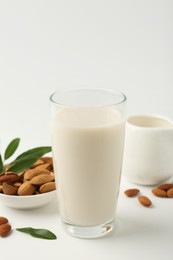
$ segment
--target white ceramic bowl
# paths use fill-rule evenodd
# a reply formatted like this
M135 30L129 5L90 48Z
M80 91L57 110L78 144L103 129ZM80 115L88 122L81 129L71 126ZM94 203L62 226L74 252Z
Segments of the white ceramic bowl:
M56 190L53 191L41 194L25 196L6 195L1 193L0 194L0 204L2 204L9 207L19 209L32 209L41 207L45 205L50 202L50 201L56 197Z

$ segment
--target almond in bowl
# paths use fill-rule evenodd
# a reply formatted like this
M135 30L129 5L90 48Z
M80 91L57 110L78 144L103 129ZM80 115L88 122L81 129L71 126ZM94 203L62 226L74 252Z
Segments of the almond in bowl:
M53 166L52 157L40 157L30 168L23 172L18 174L14 172L6 172L0 175L0 203L10 207L23 209L40 207L46 204L56 197L56 189L54 173Z

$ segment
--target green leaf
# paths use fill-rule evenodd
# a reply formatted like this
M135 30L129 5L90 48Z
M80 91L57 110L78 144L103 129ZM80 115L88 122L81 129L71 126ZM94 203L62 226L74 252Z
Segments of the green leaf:
M10 164L8 168L8 171L13 171L11 172L19 173L29 168L36 162L38 158L37 157L35 158L29 158L31 159L26 158L28 159L24 158L24 159L19 161L15 161L11 163Z
M26 228L16 228L17 231L22 232L29 234L34 237L44 239L52 240L57 238L55 234L52 232L46 229L37 229L29 227L24 227Z
M3 172L3 163L1 153L0 156L0 173Z
M39 147L31 149L19 155L16 159L17 160L24 157L26 158L35 157L39 158L40 157L47 153L48 153L52 150L50 146L42 146L44 147Z
M37 160L38 159L45 154L51 151L51 147L47 146L49 147L39 147L31 149L23 153L16 158L9 166L8 171L13 171L17 173L19 173L31 167Z
M17 138L15 139L14 139L10 142L5 151L4 158L5 160L11 157L17 149L19 145L20 139L21 138Z

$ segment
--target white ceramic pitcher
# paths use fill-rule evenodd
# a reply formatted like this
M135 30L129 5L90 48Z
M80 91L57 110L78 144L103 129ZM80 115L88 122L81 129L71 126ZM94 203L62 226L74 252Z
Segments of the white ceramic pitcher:
M123 164L122 173L128 180L137 184L144 185L156 185L164 182L173 176L173 121L170 120L162 116L156 115L135 115L127 118L126 127L125 143Z

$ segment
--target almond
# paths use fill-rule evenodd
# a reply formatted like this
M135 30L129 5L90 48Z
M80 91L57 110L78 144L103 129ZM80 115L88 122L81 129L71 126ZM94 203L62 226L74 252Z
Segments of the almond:
M46 170L44 169L51 171L52 171L53 167L52 163L45 163L41 165L36 167L35 169L40 170Z
M169 188L171 189L167 190L167 197L172 198L173 196L173 188Z
M41 157L40 159L45 163L53 164L53 160L52 157Z
M49 174L50 172L49 171L45 169L39 170L35 168L33 169L27 170L24 174L24 180L30 180L34 177L41 174Z
M55 179L55 177L54 172L50 171L50 175Z
M152 205L152 203L150 199L148 197L144 196L142 196L142 195L138 197L138 200L143 206L148 207Z
M10 233L11 229L11 225L6 223L7 224L4 224L0 225L0 236L4 237L8 235Z
M17 193L17 188L5 182L3 184L3 193L7 195L16 195Z
M45 183L50 182L54 180L54 177L49 174L41 174L31 179L30 183L36 185L41 185Z
M13 183L19 180L20 178L21 177L17 174L12 172L7 172L7 173L0 175L0 183L6 182L9 183Z
M137 195L138 194L140 190L135 188L130 188L132 189L128 189L124 191L124 194L129 197L133 197Z
M39 188L40 193L44 193L52 191L56 189L55 182L50 182L46 183L40 186L40 190Z
M1 215L0 220L0 225L8 223L8 219L6 217L2 217Z
M17 192L19 196L33 195L34 194L36 189L34 185L33 185L28 181L25 182L19 187L18 192Z
M165 191L170 190L168 189L173 188L173 184L168 183L164 183L166 184L163 184L160 186L158 188Z
M159 197L163 197L161 198L166 197L167 197L167 192L164 190L158 188L154 188L153 190L152 188L152 192L155 196Z
M32 166L31 168L34 168L43 164L44 164L44 161L40 159L38 159Z

